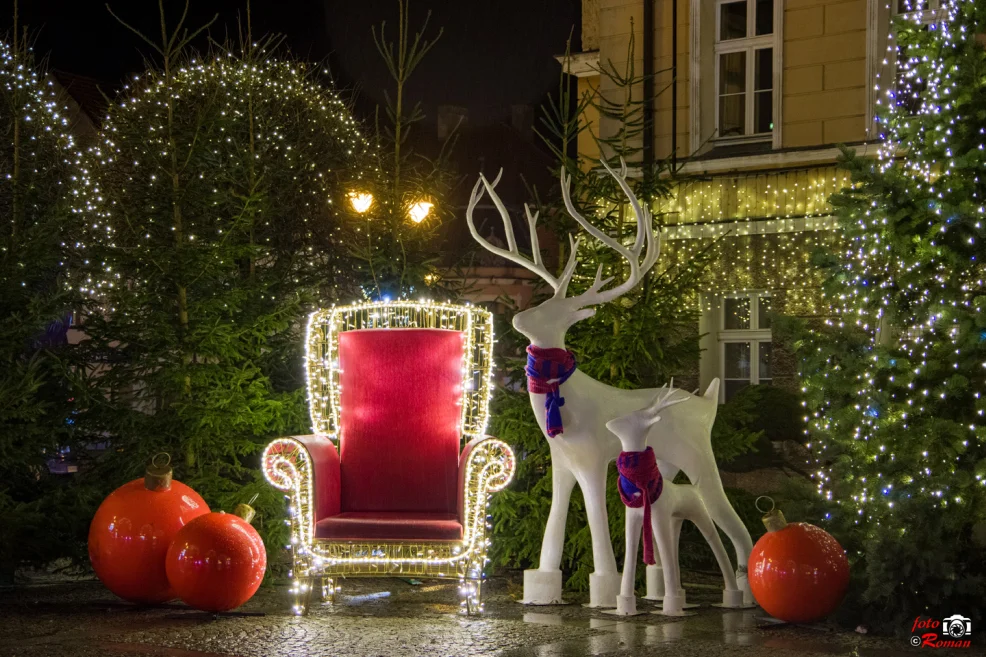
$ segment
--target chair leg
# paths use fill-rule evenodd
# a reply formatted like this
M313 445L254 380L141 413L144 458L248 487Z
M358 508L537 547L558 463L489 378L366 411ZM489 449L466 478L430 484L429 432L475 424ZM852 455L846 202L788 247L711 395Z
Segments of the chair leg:
M336 600L336 593L339 591L333 578L323 576L321 579L321 590L322 602L330 604L334 604Z
M482 579L464 579L460 581L459 591L460 597L460 612L469 615L479 614L483 612L484 608L482 601Z
M292 591L295 601L293 609L294 613L299 616L308 615L311 602L312 593L314 586L314 577L296 578L292 587Z

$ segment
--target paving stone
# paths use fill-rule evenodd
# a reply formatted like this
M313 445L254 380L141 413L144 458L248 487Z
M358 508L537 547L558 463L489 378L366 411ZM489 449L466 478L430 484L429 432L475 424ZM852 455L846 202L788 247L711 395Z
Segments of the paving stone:
M257 615L213 615L193 610L179 603L143 609L117 600L95 580L0 589L0 657L35 657L156 656L165 657L465 657L496 654L501 657L552 657L594 655L647 657L651 655L757 657L764 655L783 657L857 654L861 657L893 657L911 651L905 639L888 639L837 631L834 627L762 627L760 610L729 611L703 606L695 616L675 619L651 614L624 619L581 607L582 599L572 595L572 605L527 608L510 598L520 590L517 579L494 578L486 590L487 613L477 617L460 616L455 584L427 582L417 586L400 579L346 580L337 604L315 606L308 617L290 615L290 601L285 586L266 586L239 611ZM709 603L720 597L713 577L688 588L689 601ZM975 648L962 654L981 655Z

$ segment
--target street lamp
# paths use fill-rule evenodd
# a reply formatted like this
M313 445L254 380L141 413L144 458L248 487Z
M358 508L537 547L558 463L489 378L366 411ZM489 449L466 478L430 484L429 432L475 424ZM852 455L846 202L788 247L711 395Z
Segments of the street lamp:
M410 218L414 223L419 224L428 217L434 205L433 203L426 201L419 201L412 204L409 208L408 213Z
M374 198L372 194L367 192L354 192L349 192L348 197L353 208L357 213L362 214L366 213L373 204Z

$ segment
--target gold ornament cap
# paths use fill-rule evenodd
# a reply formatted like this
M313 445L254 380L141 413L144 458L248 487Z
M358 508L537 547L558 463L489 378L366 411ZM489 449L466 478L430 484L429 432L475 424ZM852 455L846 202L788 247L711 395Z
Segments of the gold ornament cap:
M773 499L767 496L762 496L757 498L756 503L756 507L760 512L765 514L762 517L762 521L768 532L775 532L784 528L788 524L782 511L775 508ZM760 507L760 500L769 500L771 506L767 511Z
M152 458L151 463L146 469L144 478L145 488L152 491L165 491L170 489L173 475L173 470L170 466L170 455L163 452L156 455Z
M233 513L249 523L250 523L257 513L251 505L257 498L259 494L255 494L249 501L248 503L239 503L234 509Z

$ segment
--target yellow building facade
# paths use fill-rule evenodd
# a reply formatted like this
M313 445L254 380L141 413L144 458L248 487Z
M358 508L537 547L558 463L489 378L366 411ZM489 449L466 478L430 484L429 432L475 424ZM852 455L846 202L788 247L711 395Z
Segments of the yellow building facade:
M606 94L614 84L599 72L601 63L624 64L632 36L636 71L653 76L652 157L656 160L675 158L676 181L672 198L659 201L652 210L664 226L664 265L674 264L712 245L717 257L702 288L699 331L704 334L699 384L704 387L714 376L723 379L722 401L749 384L795 385L794 362L772 335L772 312L813 317L828 313L819 291L820 277L810 261L817 247L838 248L839 235L828 197L848 184L847 175L837 166L840 144L867 155L877 152L876 108L893 80L892 15L905 11L935 12L938 0L583 0L582 49L568 59L568 72L578 77L579 91ZM580 135L580 152L589 159L600 156L596 136L612 135L616 127L589 113L590 130Z

